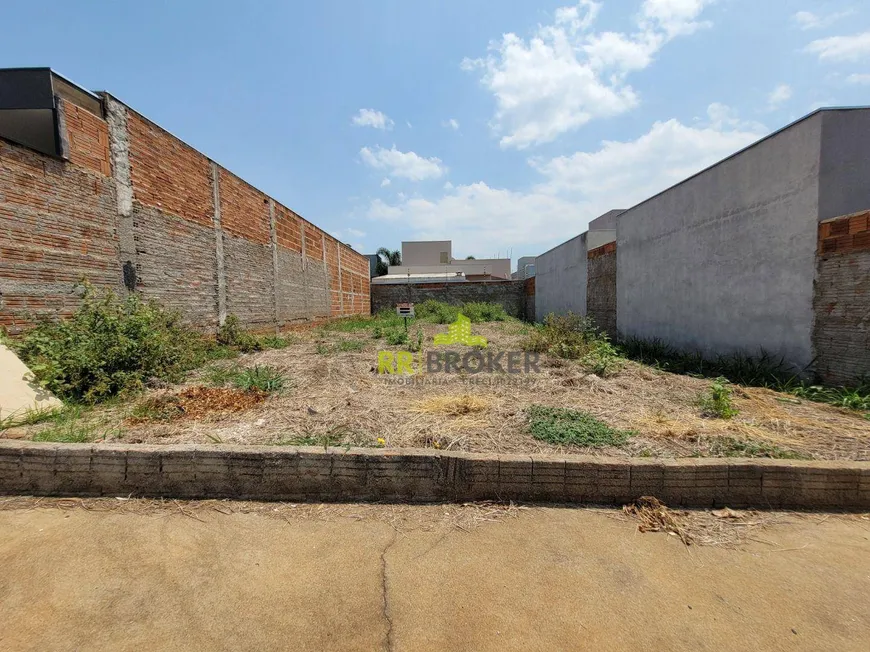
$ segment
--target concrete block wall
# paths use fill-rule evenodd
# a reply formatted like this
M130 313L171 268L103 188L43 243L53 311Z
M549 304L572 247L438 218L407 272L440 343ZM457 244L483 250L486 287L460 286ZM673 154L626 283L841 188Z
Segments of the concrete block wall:
M514 281L416 284L371 284L371 309L373 314L383 310L394 311L396 304L405 302L420 303L429 299L440 301L454 306L467 302L484 302L501 304L509 315L521 319L526 319L526 285L524 279Z
M615 339L617 335L616 251L616 242L610 242L587 252L587 297L586 304L587 314L601 330Z
M58 111L67 160L56 160L0 138L0 282L0 324L14 333L26 328L41 316L64 317L79 304L82 279L121 293L132 289L180 312L192 324L212 332L228 314L236 314L247 328L266 330L370 311L368 260L108 94L103 94L103 116L58 97Z

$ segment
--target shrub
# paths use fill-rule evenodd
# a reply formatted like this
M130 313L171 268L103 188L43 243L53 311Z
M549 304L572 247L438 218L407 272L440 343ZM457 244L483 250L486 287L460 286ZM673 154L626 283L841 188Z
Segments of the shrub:
M729 419L738 414L738 410L732 404L731 392L726 378L718 378L711 385L708 391L699 397L698 402L702 409L703 416L726 419Z
M243 352L253 352L262 350L263 346L259 339L244 329L243 329L239 320L236 316L231 314L227 316L225 322L220 326L217 336L217 342L227 346L234 347Z
M175 382L180 380L185 372L204 361L210 346L200 335L182 324L177 313L165 310L153 301L143 301L137 294L121 299L110 293L97 297L91 288L87 288L81 306L67 321L43 321L14 344L15 349L34 374L39 383L63 399L88 402L100 401L114 395L138 391L152 378Z
M524 350L534 352L544 352L559 358L577 360L586 370L601 376L607 376L619 370L623 363L618 351L610 342L606 334L598 332L591 319L570 312L565 315L549 314L543 324L534 328L521 342L521 346Z
M441 324L448 324L454 322L457 318L460 311L458 307L431 299L429 299L415 305L415 318Z
M586 412L571 409L532 405L527 410L530 433L536 439L559 445L598 446L619 446L625 443L635 432L615 429Z
M467 302L461 306L460 311L473 322L481 322L504 321L508 320L509 318L502 305L497 303L477 302Z

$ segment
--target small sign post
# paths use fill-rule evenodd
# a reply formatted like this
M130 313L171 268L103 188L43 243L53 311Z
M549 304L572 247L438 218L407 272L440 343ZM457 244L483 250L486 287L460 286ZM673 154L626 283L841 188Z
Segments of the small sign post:
M397 303L396 306L396 313L404 318L405 331L408 332L408 317L412 318L415 316L413 303Z

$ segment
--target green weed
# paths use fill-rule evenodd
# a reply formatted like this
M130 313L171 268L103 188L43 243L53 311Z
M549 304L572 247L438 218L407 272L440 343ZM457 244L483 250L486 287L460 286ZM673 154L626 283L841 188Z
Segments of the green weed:
M738 414L739 410L733 406L731 394L727 379L720 377L713 382L708 390L700 395L697 402L702 409L703 416L725 419L729 419Z
M629 337L620 341L619 348L624 356L667 372L714 378L725 378L731 382L748 386L757 386L795 395L800 398L860 411L870 410L870 380L866 380L853 387L831 387L810 383L802 379L782 358L778 358L761 349L756 356L738 353L707 358L697 351L681 351L657 339L644 339Z
M544 323L533 328L521 341L521 346L525 351L544 353L560 358L576 360L588 371L603 377L614 374L622 368L623 362L616 347L611 344L607 335L598 331L591 318L569 313L565 315L550 314L545 319Z
M243 368L232 380L232 384L244 391L259 391L267 393L273 393L278 392L284 389L286 384L286 378L279 370L274 367L267 365L257 365L252 368Z
M269 393L281 391L286 385L286 379L282 373L274 367L266 365L258 365L246 368L239 365L213 366L206 369L203 375L205 381L209 384L216 387L224 387L230 385L246 391L257 390Z
M79 406L73 406L64 409L49 420L49 425L33 435L33 441L44 442L73 443L82 443L111 438L119 434L116 430L103 427L99 424L88 420L86 416L87 412Z
M558 408L536 405L532 405L527 410L529 429L532 435L536 439L559 445L599 446L622 446L635 432L615 429L587 412L565 408Z
M740 439L728 436L719 436L712 440L710 448L710 455L720 457L735 457L789 459L809 459L807 456L792 450L780 447L772 443Z
M337 351L342 352L358 352L362 350L365 346L364 342L356 340L343 340L338 342L335 347Z
M394 329L386 332L384 338L389 345L397 346L408 344L408 334L402 329Z

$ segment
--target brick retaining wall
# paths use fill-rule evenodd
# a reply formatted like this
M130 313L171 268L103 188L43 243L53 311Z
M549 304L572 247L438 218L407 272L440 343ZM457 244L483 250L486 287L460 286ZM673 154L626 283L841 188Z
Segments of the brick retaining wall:
M182 445L167 446L64 444L0 441L0 494L76 496L137 496L199 499L218 498L303 501L360 500L421 502L477 500L505 500L577 503L625 503L644 495L653 495L670 505L705 507L726 505L734 507L870 509L870 462L843 462L729 459L623 459L582 456L496 455L444 452L419 449L398 450Z

